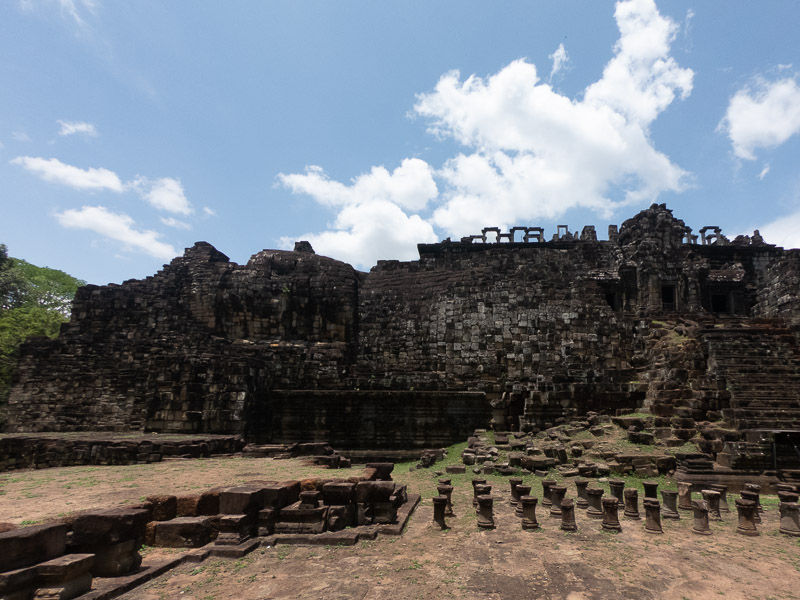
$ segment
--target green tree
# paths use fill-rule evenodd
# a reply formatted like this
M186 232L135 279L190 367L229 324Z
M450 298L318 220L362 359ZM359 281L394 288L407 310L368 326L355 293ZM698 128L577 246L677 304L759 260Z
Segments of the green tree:
M61 324L68 321L72 300L77 289L86 283L61 271L31 264L26 261L9 257L5 244L0 244L0 407L6 404L21 344L31 337L41 336L53 338L58 335Z

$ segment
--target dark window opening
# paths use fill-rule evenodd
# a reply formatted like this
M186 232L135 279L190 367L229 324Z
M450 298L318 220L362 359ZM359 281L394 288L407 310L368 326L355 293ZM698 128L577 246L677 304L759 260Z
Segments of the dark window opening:
M729 298L728 294L711 294L711 308L712 312L717 313L731 313Z
M613 292L609 292L605 294L605 298L609 306L615 311L619 310L619 295Z
M674 285L662 285L661 289L661 293L662 305L664 311L672 311L676 310L676 290Z

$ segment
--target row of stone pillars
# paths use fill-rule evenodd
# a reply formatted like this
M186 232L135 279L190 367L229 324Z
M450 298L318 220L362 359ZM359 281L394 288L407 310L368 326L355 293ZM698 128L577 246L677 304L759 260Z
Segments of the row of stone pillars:
M551 517L561 518L561 530L576 531L575 508L585 509L588 517L602 519L602 529L619 533L622 529L618 515L618 508L623 505L623 517L632 520L640 520L638 490L624 487L624 480L609 480L610 496L605 498L603 488L588 487L588 480L576 479L575 483L577 499L566 498L567 488L552 480L543 480L542 507L547 507ZM702 490L702 500L692 500L691 483L678 483L679 490L660 490L663 506L658 500L658 482L643 482L645 496L642 503L645 515L644 531L655 534L663 533L661 519L680 519L679 510L693 511L693 533L710 536L709 520L723 520L722 513L730 513L727 498L727 486L713 484ZM761 523L760 486L748 483L748 489L742 491L741 497L735 500L738 517L737 533L750 536L760 535L755 524ZM539 529L536 513L538 499L530 494L531 486L523 485L521 478L510 478L511 502L524 530ZM473 508L477 511L479 528L490 529L495 527L494 510L495 497L491 496L492 486L484 479L473 479ZM779 532L793 536L800 536L800 508L797 491L779 490L781 522ZM451 496L454 489L450 479L439 479L438 496L433 498L434 520L442 529L448 529L446 518L454 516Z

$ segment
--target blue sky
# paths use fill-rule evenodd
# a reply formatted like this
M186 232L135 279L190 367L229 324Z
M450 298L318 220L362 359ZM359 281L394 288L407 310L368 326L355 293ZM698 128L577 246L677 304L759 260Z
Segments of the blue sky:
M653 202L666 202L689 226L720 225L729 237L759 228L767 242L800 247L800 43L796 34L800 4L794 1L665 1L411 2L178 2L87 0L9 0L0 4L0 239L14 255L100 284L148 276L197 240L206 240L239 263L263 248L291 248L295 239L309 239L317 251L368 269L379 259L415 259L417 243L478 233L482 226L542 225L548 238L562 222L574 231L593 223L603 239L608 223L619 223Z

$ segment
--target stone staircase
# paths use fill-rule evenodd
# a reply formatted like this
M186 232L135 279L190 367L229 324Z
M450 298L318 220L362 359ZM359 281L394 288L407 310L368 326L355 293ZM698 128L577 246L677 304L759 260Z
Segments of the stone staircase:
M800 355L794 335L788 330L780 326L780 322L760 321L750 327L741 324L719 328L709 328L701 334L708 350L708 368L719 380L723 379L730 394L730 405L722 409L722 418L737 430L800 430Z

